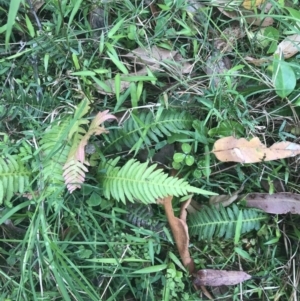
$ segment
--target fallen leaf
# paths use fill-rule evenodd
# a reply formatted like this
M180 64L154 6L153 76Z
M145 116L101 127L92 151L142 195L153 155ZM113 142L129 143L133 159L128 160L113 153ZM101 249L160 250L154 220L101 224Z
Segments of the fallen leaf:
M287 36L284 40L280 42L275 53L275 54L279 54L283 53L285 59L289 58L293 56L300 51L300 34L295 34L293 35Z
M203 69L206 74L210 76L210 80L212 84L216 87L219 86L220 83L222 79L222 74L224 79L224 74L226 74L230 68L231 67L231 63L227 56L219 55L213 54L215 55L210 56L206 59L206 63Z
M242 5L245 9L252 10L256 8L257 7L258 7L263 3L264 3L265 0L245 0Z
M241 187L241 188L230 195L223 195L211 196L209 200L209 204L212 205L214 205L218 209L221 203L223 207L227 207L228 206L239 198L239 194L244 188L244 186Z
M300 195L292 193L276 193L271 195L266 193L251 193L242 197L246 202L246 207L252 207L260 209L268 213L275 214L284 214L288 213L295 214L300 214Z
M262 27L266 27L271 25L274 23L274 19L265 15L257 17L253 17L254 13L254 12L247 10L239 10L240 14L236 11L230 11L226 10L223 8L218 8L223 14L232 19L240 18L241 16L239 15L242 15L245 19L248 24Z
M36 13L44 4L45 3L44 0L33 0L32 3L33 8Z
M270 62L272 58L271 57L267 57L258 59L247 56L246 58L245 56L245 60L250 63L255 65L256 66L261 66L265 64Z
M273 144L272 146L268 148L260 142L260 140L256 137L248 141L245 138L237 139L231 136L229 137L222 138L216 141L213 148L213 152L220 161L227 162L254 163L264 161L268 161L281 159L295 156L300 154L300 145L295 143L287 142L281 142Z
M194 262L190 255L189 250L189 239L188 228L186 222L186 208L191 200L189 200L183 203L181 211L181 215L182 219L175 217L172 205L172 196L170 196L160 200L159 203L164 205L166 215L172 232L174 237L175 242L183 264L188 270L192 274L195 269Z
M173 51L165 49L155 46L154 46L149 49L139 47L122 56L131 60L136 64L145 66L146 65L153 71L160 70L160 66L165 63L162 61L168 60L172 60L180 65L183 63L183 67L181 69L182 73L188 73L191 71L192 65L188 63L184 63L181 55L177 51Z
M212 286L231 285L235 285L252 278L250 275L242 271L230 271L220 270L206 269L202 269L204 270L199 270L196 275L196 279L194 280L194 284L197 286Z
M228 53L232 51L234 46L235 48L238 40L244 37L246 34L245 30L243 30L241 26L237 25L239 26L231 26L223 30L220 36L221 37L216 38L214 42L214 47L219 50L223 53Z
M245 16L245 19L248 24L257 26L264 27L270 26L274 23L274 19L271 17L263 16L259 17ZM247 15L253 15L253 12L251 12L251 13Z
M185 61L181 55L176 51L172 51L153 46L152 48L147 50L143 48L139 47L122 56L128 59L134 63L134 68L136 71L126 75L127 79L131 76L142 76L148 74L147 67L152 71L162 71L161 66L167 63L167 60L172 61L172 64L168 64L180 74L187 74L192 72L193 65ZM115 79L109 79L104 81L105 86L111 89L109 92L102 87L98 85L95 86L98 92L102 94L111 95L115 94L116 90L115 85ZM130 81L123 81L121 80L119 89L120 93L127 89L130 85ZM138 64L139 68L135 68ZM143 68L139 69L141 65ZM174 66L173 62L176 63Z

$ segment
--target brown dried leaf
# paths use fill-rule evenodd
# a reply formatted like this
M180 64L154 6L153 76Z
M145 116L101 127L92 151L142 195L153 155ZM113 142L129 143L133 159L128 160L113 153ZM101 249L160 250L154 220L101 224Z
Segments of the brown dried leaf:
M270 26L274 23L274 19L270 17L246 17L245 15L246 22L251 25L254 25L262 27L266 27ZM252 12L251 15L253 14Z
M213 152L220 161L227 162L254 163L264 161L268 161L286 158L295 156L300 154L300 145L294 143L288 142L281 142L273 144L272 146L268 148L260 142L260 140L256 137L248 141L245 138L237 139L231 136L229 137L222 138L216 141L213 148Z
M231 285L235 285L252 278L252 276L242 271L230 271L220 270L206 269L202 269L204 270L199 270L196 275L197 276L195 280L194 279L194 284L197 286L212 286Z
M244 186L241 187L241 188L230 195L223 195L211 196L209 200L209 204L212 205L214 205L218 209L221 203L223 207L227 207L228 206L232 203L238 199L239 194L244 188Z
M176 243L177 248L181 258L183 264L188 270L192 274L195 268L193 260L190 255L188 247L189 245L189 239L188 228L185 219L185 213L183 213L187 205L188 207L189 200L184 203L182 209L183 207L181 214L183 219L175 217L172 206L172 195L161 200L160 201L164 206L167 218L172 232Z
M267 16L253 17L254 13L254 12L247 10L240 10L241 14L245 17L246 22L249 24L258 26L262 27L266 27L272 25L274 22L273 18ZM223 8L218 8L222 13L228 17L233 19L241 17L240 16L240 14L236 11L227 11Z
M176 51L171 51L154 46L149 50L140 47L133 50L131 52L122 56L132 61L136 68L136 65L143 66L143 68L135 72L128 74L126 77L142 75L148 75L147 67L152 71L161 71L160 66L164 60L171 60L176 63L178 63L178 72L184 74L192 73L193 65L187 62L185 62L181 55ZM97 91L102 94L111 95L116 92L115 83L115 79L109 79L103 82L112 90L109 92L105 91L103 88L96 84ZM130 86L130 82L121 80L119 89L121 93Z
M222 32L219 38L215 39L214 43L214 47L222 52L222 53L231 52L233 48L237 43L237 39L238 40L242 38L246 35L245 29L244 31L241 26L237 25L238 26L231 26L222 31Z
M276 54L284 53L283 54L286 59L291 57L298 53L300 49L300 34L293 34L295 35L288 36L280 43L279 44L275 53Z
M168 50L155 46L154 45L151 49L147 49L139 47L124 55L122 56L126 58L127 58L132 61L133 61L137 64L139 64L151 66L157 65L164 60L168 59L172 59L177 53L176 51L172 51Z
M256 66L261 66L270 61L271 61L271 57L269 57L257 59L247 56L246 58L245 56L245 60L250 63L255 65Z
M45 1L43 0L33 0L32 2L32 6L35 12L36 12L44 5Z
M245 0L242 5L245 9L250 10L256 9L255 8L260 6L261 4L265 2L265 0Z
M243 200L246 200L246 206L251 207L258 208L268 213L275 214L284 214L289 213L296 214L300 214L300 195L291 193L276 193L271 195L266 193L252 193L245 196Z
M222 13L226 16L232 19L236 18L240 15L235 11L231 11L225 10L225 9L221 7L217 7L220 12Z
M136 64L143 65L147 65L152 71L159 70L160 65L162 64L164 60L172 60L182 65L181 70L182 73L188 73L191 71L192 65L188 63L184 62L182 63L183 59L181 55L177 51L173 51L165 49L155 46L154 45L151 49L147 49L139 47L124 55L123 56L134 62Z

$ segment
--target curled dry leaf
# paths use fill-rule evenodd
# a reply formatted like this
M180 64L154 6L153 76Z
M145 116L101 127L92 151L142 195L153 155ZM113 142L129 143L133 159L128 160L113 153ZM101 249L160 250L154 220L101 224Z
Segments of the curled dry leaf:
M171 66L178 72L182 74L187 74L191 72L193 68L193 65L189 63L184 61L183 57L176 51L172 51L168 50L155 46L150 49L145 49L140 47L135 49L128 53L122 56L134 63L134 69L140 69L125 76L128 77L133 76L142 76L148 74L147 67L152 71L162 71L161 66L162 65L166 64L166 60L172 61ZM113 79L108 79L103 83L110 88L110 92L105 91L103 88L98 85L95 86L99 93L104 94L110 95L116 93L115 80ZM122 77L120 83L119 91L122 92L127 89L130 85L130 81L122 81ZM173 66L173 62L175 63ZM139 68L135 67L139 66Z
M300 145L295 143L287 142L281 142L273 144L272 146L268 148L260 142L260 140L256 137L248 141L245 138L237 139L231 136L229 137L222 138L216 141L213 148L213 152L220 161L227 162L254 163L264 161L268 161L281 159L295 156L300 154Z
M153 48L147 49L139 47L122 56L132 61L136 65L140 65L144 66L146 65L153 71L160 70L160 66L164 63L163 61L167 60L171 60L177 63L180 67L180 71L184 74L190 72L192 68L192 65L184 62L182 57L177 51L173 51L165 49L155 46L151 47Z
M220 270L206 269L202 269L204 270L199 270L196 275L196 279L194 280L194 284L197 286L212 286L231 285L235 285L252 278L250 275L242 271L230 271Z
M250 63L255 65L256 66L261 66L265 64L265 63L269 63L270 62L272 58L270 57L262 58L258 59L247 56L246 58L245 56L245 60Z
M300 34L295 34L287 37L281 42L279 44L275 53L276 54L278 54L283 53L285 59L289 58L293 56L300 51Z
M183 203L181 211L181 218L176 218L173 211L172 202L172 195L161 200L158 202L164 205L166 215L172 232L176 243L177 248L181 258L183 264L192 275L195 269L193 260L190 255L189 250L189 240L188 227L186 223L186 214L185 210L191 200L189 200Z
M233 47L235 47L238 40L244 37L246 34L245 30L240 26L236 25L238 26L231 26L222 31L220 37L215 39L214 43L214 47L219 50L223 53L227 53L232 51Z
M244 186L241 187L241 188L230 195L223 195L211 196L209 200L209 204L212 205L214 205L217 209L222 204L223 207L227 207L228 206L239 198L239 194L244 188Z
M246 202L246 206L251 207L258 208L268 213L275 214L284 214L289 213L296 214L300 214L300 195L291 193L276 193L271 195L266 193L252 193L243 197Z

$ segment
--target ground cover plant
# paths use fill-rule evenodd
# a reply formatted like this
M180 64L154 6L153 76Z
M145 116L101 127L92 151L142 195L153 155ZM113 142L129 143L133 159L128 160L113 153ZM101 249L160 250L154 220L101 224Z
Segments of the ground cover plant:
M1 79L0 100L0 204L0 300L298 300L300 272L299 266L300 212L298 157L299 149L299 81L300 17L298 1L216 1L172 0L149 1L31 0L1 0L0 5L0 75Z

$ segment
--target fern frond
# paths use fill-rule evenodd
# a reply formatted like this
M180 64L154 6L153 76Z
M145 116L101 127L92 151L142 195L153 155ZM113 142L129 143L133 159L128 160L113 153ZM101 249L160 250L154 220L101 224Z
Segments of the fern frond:
M108 136L109 144L104 150L104 154L116 148L119 151L125 146L133 150L137 147L144 144L149 146L154 142L158 143L160 138L171 135L173 133L177 133L183 129L187 130L191 128L193 120L191 116L185 111L163 110L158 119L151 111L142 111L138 117L133 115L123 123L123 128L111 130Z
M44 134L40 142L42 152L41 153L41 164L42 168L43 176L39 183L39 187L44 187L46 195L50 195L54 193L59 193L65 188L63 174L63 167L67 160L70 150L70 146L65 139L67 139L70 127L71 118L67 118L59 124L55 125Z
M154 164L148 167L148 162L144 163L141 163L134 159L129 160L122 168L116 166L120 159L118 156L117 158L101 164L100 168L106 170L106 174L100 175L100 180L102 183L104 195L107 199L113 198L124 203L127 199L131 202L137 200L146 204L155 203L158 198L163 198L170 195L175 196L179 196L186 195L190 193L196 193L208 195L213 195L213 193L194 187L184 180L169 176L160 169L156 169L157 164Z
M236 227L238 219L240 212L242 213L242 226L241 233L243 234L255 229L258 230L262 222L269 218L265 213L264 213L255 209L244 209L240 210L235 204L231 207L223 208L225 207L220 206L219 210L215 207L209 207L205 206L203 209L196 213L192 214L188 216L188 222L189 232L191 236L197 235L199 239L203 239L208 240L215 236L221 237L230 238L234 237Z
M23 193L26 188L29 184L29 178L31 174L25 167L18 156L6 154L0 157L0 205L4 201L7 206L11 206L10 201L14 194L18 192Z
M85 179L85 174L89 170L83 165L90 165L85 159L85 147L87 144L89 139L93 134L98 135L109 132L105 128L100 126L104 122L109 119L115 119L115 116L111 115L107 109L106 111L98 113L92 121L87 131L79 126L82 124L86 124L85 119L81 119L82 115L79 115L80 118L77 122L78 127L76 129L72 129L72 142L70 151L68 157L67 161L63 168L64 171L63 176L68 189L71 194L75 189L80 188ZM85 114L84 107L80 110Z
M146 229L150 230L154 232L158 232L161 237L161 238L166 239L166 236L164 232L163 233L163 229L166 225L166 222L161 222L158 218L154 216L154 213L152 208L151 205L147 205L136 203L135 204L127 205L128 214L125 216L125 220L130 223L138 227L142 227Z

